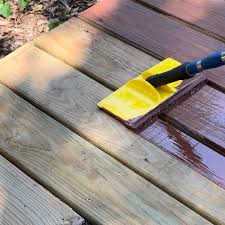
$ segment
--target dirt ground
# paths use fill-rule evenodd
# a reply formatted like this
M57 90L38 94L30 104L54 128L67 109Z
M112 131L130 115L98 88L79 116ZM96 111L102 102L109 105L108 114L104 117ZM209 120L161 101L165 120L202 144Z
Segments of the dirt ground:
M13 51L25 43L33 39L43 33L49 31L48 22L53 19L59 24L65 21L74 16L78 15L78 13L86 9L96 3L96 0L32 0L23 12L19 9L18 4L18 0L9 0L13 10L11 16L7 19L0 17L0 59Z

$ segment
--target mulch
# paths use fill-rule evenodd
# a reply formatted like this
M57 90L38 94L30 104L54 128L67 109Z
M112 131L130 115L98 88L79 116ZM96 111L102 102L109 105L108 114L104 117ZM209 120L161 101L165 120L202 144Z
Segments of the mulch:
M8 20L0 16L0 59L13 51L17 48L29 41L33 40L33 39L41 34L49 31L48 24L49 20L53 19L59 22L59 24L65 21L74 16L77 16L79 12L83 11L96 3L96 0L34 0L30 2L30 3L22 13L18 6L18 0L11 0L10 2L14 11Z

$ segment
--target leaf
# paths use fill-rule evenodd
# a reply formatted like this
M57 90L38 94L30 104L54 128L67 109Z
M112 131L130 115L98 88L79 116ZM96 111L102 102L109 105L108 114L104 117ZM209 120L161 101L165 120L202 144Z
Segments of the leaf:
M30 1L31 0L18 0L19 7L21 11L25 11L23 10L29 5Z
M1 15L6 18L7 18L11 15L12 11L12 10L11 6L9 2L4 2L6 3L0 3L0 15Z
M59 25L59 21L56 19L49 19L48 22L48 26L49 30L51 30L58 26Z

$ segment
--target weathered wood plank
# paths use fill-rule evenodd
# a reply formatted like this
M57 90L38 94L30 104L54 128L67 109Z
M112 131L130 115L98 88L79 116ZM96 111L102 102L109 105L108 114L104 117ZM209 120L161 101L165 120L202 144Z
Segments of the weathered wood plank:
M92 7L80 14L83 19L91 21L106 30L113 32L114 34L130 43L135 45L151 53L163 58L168 57L172 57L182 62L197 59L205 56L215 51L224 49L224 43L183 25L183 24L159 13L158 13L131 0L102 0ZM225 87L225 81L222 76L225 72L225 68L222 67L210 72L205 73L210 80L224 89Z
M31 105L16 95L6 87L0 85L1 94L0 99L0 152L6 155L19 165L22 165L25 170L45 185L83 215L92 221L96 224L106 225L129 224L133 225L140 224L168 224L172 225L177 224L203 224L212 224L167 194L105 153ZM69 75L64 74L65 78L69 83L72 79L83 75L72 71L69 67L61 65ZM51 65L52 70L49 71L60 69L55 64L51 64L56 60L48 60L45 56L45 64ZM60 92L60 89L54 89L54 92ZM51 95L49 91L46 95ZM22 68L26 70L27 66Z
M82 225L86 224L83 219L70 208L59 200L46 190L30 178L23 173L17 168L6 160L0 155L0 225L22 225L26 224L33 225L63 225L65 224ZM12 139L8 139L9 143L13 141ZM3 112L1 108L1 117Z
M225 155L225 94L209 86L205 86L197 93L190 98L174 108L173 110L168 113L168 118L169 116L171 120L175 120L175 123L179 123L183 127L187 129L201 137L205 142L209 143L217 149L223 154Z
M65 123L72 129L81 135L90 140L102 149L121 161L125 164L165 190L209 219L220 224L224 224L225 218L225 194L224 190L220 188L181 163L160 150L149 142L139 136L128 130L122 125L108 115L98 110L96 106L97 102L110 93L110 91L95 81L69 67L32 46L28 45L15 52L1 61L2 72L0 77L2 81L13 89L34 102L34 103ZM64 143L59 136L53 138L61 143ZM211 193L215 193L212 198L207 198ZM46 127L39 129L46 130L53 135ZM73 156L69 151L69 159ZM98 151L91 149L91 153ZM134 186L139 187L136 181ZM118 183L113 185L117 187ZM118 176L118 168L116 174ZM108 165L103 167L108 168ZM44 178L46 172L44 171Z
M146 69L159 61L148 55L116 39L102 31L93 27L75 18L65 23L49 33L41 36L34 41L35 45L58 58L59 58L74 67L84 70L93 78L101 81L108 86L112 87L115 89L121 86L127 81L133 78ZM208 168L201 166L203 174L217 183L224 184L225 180L221 175L222 167L216 168L214 161L219 162L225 165L225 163L222 163L225 159L215 152L214 151L186 136L181 132L177 131L181 140L183 138L187 144L185 149L187 155L190 148L187 146L195 146L193 150L203 162L202 156L205 160L204 154L209 155L208 160ZM158 126L154 125L140 134L153 143L163 143L159 146L167 152L175 152L172 150L176 149L174 145L174 140L170 140L166 129L162 129L161 125ZM199 167L193 161L191 166L200 171ZM175 129L170 129L171 136L174 136ZM154 131L158 134L156 130L160 131L161 135L156 135ZM166 137L164 141L162 141L161 137ZM152 130L151 134L149 134L148 130ZM148 131L148 136L144 135ZM200 148L204 153L200 152ZM177 151L177 156L180 158ZM206 173L206 168L209 171ZM213 173L215 176L211 177ZM195 99L197 103L199 101Z
M194 0L139 0L137 1L142 2L152 7L174 16L193 25L193 26L197 26L201 28L207 32L215 34L220 36L223 38L225 37L224 32L225 34L224 20L225 22L225 5L223 0L202 0L198 1Z

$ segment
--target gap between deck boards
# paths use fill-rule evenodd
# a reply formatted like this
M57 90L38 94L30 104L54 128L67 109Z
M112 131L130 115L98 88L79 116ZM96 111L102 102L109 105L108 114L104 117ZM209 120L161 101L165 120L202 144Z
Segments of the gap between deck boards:
M0 155L0 221L1 225L16 225L20 224L39 225L53 225L66 224L73 223L73 225L87 225L83 219L68 206L61 201L40 185L25 174L4 158Z

